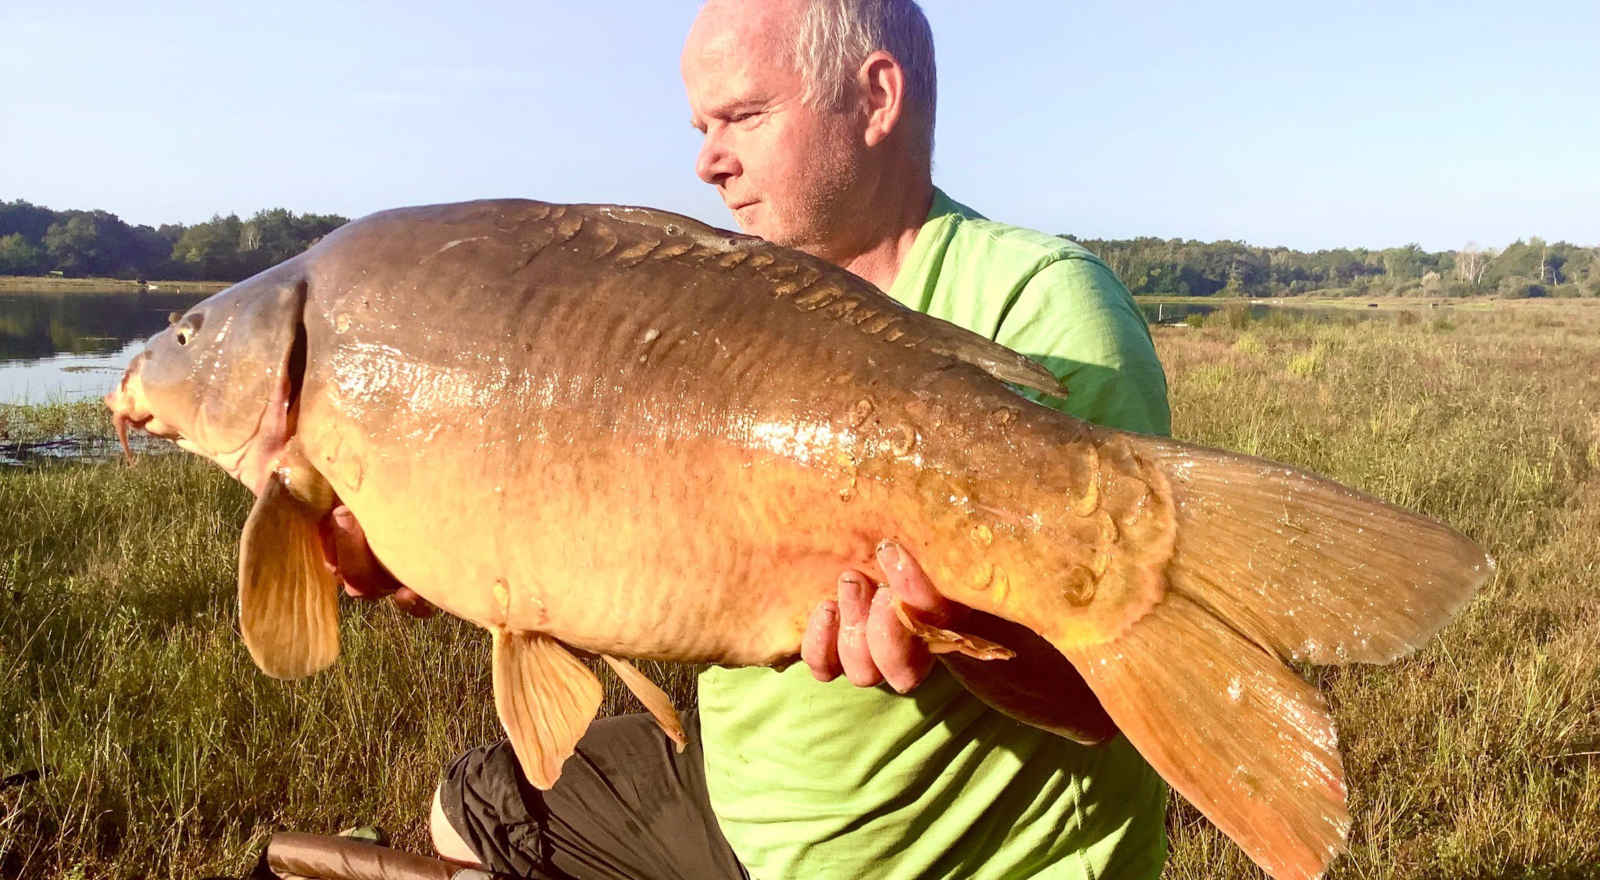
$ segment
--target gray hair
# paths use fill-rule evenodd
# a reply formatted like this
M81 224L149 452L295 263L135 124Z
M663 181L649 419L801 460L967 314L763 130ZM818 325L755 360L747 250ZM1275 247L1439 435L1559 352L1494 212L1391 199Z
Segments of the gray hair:
M924 151L924 157L931 161L937 92L935 59L931 27L915 0L809 0L802 14L791 57L804 85L803 101L814 106L841 107L862 63L871 52L884 49L898 61L907 76L906 102L921 127L912 143Z

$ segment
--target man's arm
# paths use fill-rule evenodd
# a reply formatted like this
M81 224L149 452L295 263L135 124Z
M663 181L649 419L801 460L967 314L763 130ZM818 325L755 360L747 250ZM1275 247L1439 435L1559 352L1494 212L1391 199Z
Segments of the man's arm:
M390 596L402 610L413 616L423 618L433 615L437 610L422 597L400 583L372 554L361 527L348 507L340 504L319 522L319 532L326 565L344 585L345 592L356 599L375 600Z

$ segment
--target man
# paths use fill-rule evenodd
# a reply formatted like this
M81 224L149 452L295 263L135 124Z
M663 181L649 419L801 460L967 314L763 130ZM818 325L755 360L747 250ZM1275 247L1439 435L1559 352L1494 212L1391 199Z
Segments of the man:
M505 744L467 753L450 768L435 799L432 830L442 856L537 877L1156 877L1164 860L1164 787L1123 738L1110 738L1115 730L1071 667L1041 639L941 599L909 555L886 543L877 558L888 587L879 589L863 571L840 574L837 601L822 604L809 622L800 663L784 671L711 669L701 676L697 736L686 754L675 757L646 717L597 722L550 793L531 791ZM1147 331L1125 289L1097 258L1061 239L988 221L934 189L930 176L936 87L931 33L912 0L712 0L703 7L686 42L681 65L694 125L705 134L695 171L718 190L742 229L839 264L873 282L907 305L973 329L1044 362L1071 390L1063 408L1089 420L1146 433L1168 431L1165 383ZM1018 648L1017 661L937 666L895 619L888 602L894 594L931 617ZM988 707L974 691L1058 733L1018 723Z

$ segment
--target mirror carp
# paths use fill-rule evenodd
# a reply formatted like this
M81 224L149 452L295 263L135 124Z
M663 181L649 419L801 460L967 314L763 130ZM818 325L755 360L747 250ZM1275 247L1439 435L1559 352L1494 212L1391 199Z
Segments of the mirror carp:
M198 304L151 341L107 399L120 432L136 426L213 460L257 493L239 553L241 628L252 657L268 675L294 679L326 667L338 656L337 583L324 564L316 524L337 503L351 508L381 563L427 601L491 631L496 709L529 780L548 788L600 706L601 685L572 649L604 656L673 735L672 705L626 658L778 666L796 660L808 615L847 566L870 571L879 539L901 542L947 598L1029 628L1079 669L1110 717L1153 767L1275 878L1317 877L1342 846L1350 823L1336 733L1325 700L1287 664L1385 663L1421 646L1494 570L1480 548L1447 526L1289 466L1164 438L1102 429L1026 399L1011 386L1064 395L1049 371L985 338L903 307L863 280L820 260L662 211L503 200L387 210L341 227L303 253ZM1006 647L927 625L901 607L900 620L936 648L1006 663Z

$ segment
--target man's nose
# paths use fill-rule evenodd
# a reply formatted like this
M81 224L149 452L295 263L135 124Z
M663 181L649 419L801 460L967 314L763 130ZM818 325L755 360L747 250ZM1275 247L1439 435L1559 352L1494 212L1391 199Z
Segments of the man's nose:
M704 138L696 159L696 174L702 181L719 187L727 178L737 174L739 168L737 160L719 136L709 132Z

